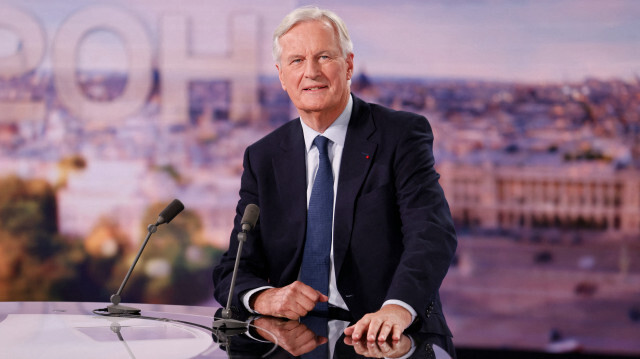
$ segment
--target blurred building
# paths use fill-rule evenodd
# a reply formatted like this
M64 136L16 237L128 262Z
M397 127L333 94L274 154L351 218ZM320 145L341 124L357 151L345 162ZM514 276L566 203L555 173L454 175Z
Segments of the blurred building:
M59 228L61 234L75 236L83 238L88 235L101 218L106 218L118 223L130 238L139 238L141 234L141 221L148 202L147 193L163 188L158 186L150 188L149 183L145 180L148 175L147 167L143 161L89 161L88 166L85 171L69 176L65 187L58 192L58 200Z
M462 227L474 227L503 230L539 229L552 228L572 230L579 229L607 232L626 236L640 234L640 175L637 170L609 170L595 166L576 166L572 165L547 167L541 166L532 166L520 167L488 165L462 165L450 163L444 163L438 167L454 219Z

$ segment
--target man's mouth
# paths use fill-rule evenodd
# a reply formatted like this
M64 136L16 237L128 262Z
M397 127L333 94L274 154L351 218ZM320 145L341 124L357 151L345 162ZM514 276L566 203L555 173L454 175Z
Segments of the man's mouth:
M326 86L318 86L314 87L304 88L305 91L311 91L318 90L328 87Z

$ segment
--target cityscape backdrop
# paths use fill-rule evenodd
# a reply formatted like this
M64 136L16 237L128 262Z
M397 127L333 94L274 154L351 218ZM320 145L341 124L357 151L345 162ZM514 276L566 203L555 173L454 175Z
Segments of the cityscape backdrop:
M459 233L459 251L442 288L443 303L458 346L640 355L640 60L640 2L632 0L448 1L319 0L312 3L336 11L347 23L355 46L354 92L365 100L426 115L435 131L435 160ZM146 233L146 227L174 197L186 205L186 211L154 234L122 296L125 302L213 305L211 271L227 245L238 194L244 147L297 115L280 87L271 54L271 33L285 14L308 1L208 0L0 0L0 300L106 301L119 286Z

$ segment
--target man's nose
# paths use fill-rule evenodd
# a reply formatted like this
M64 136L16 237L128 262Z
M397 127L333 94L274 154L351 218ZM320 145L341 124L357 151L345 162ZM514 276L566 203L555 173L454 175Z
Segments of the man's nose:
M306 62L305 71L305 77L310 78L314 78L318 77L321 72L320 69L320 64L315 60L311 60Z

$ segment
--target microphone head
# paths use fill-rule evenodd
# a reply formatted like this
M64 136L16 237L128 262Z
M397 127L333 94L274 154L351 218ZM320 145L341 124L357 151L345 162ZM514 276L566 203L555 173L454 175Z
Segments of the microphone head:
M259 216L260 210L258 206L254 204L250 204L246 206L244 214L241 221L241 226L243 231L248 231L254 228L257 222Z
M168 223L180 213L184 209L184 205L178 199L174 199L159 215L156 225L162 224L164 223Z

